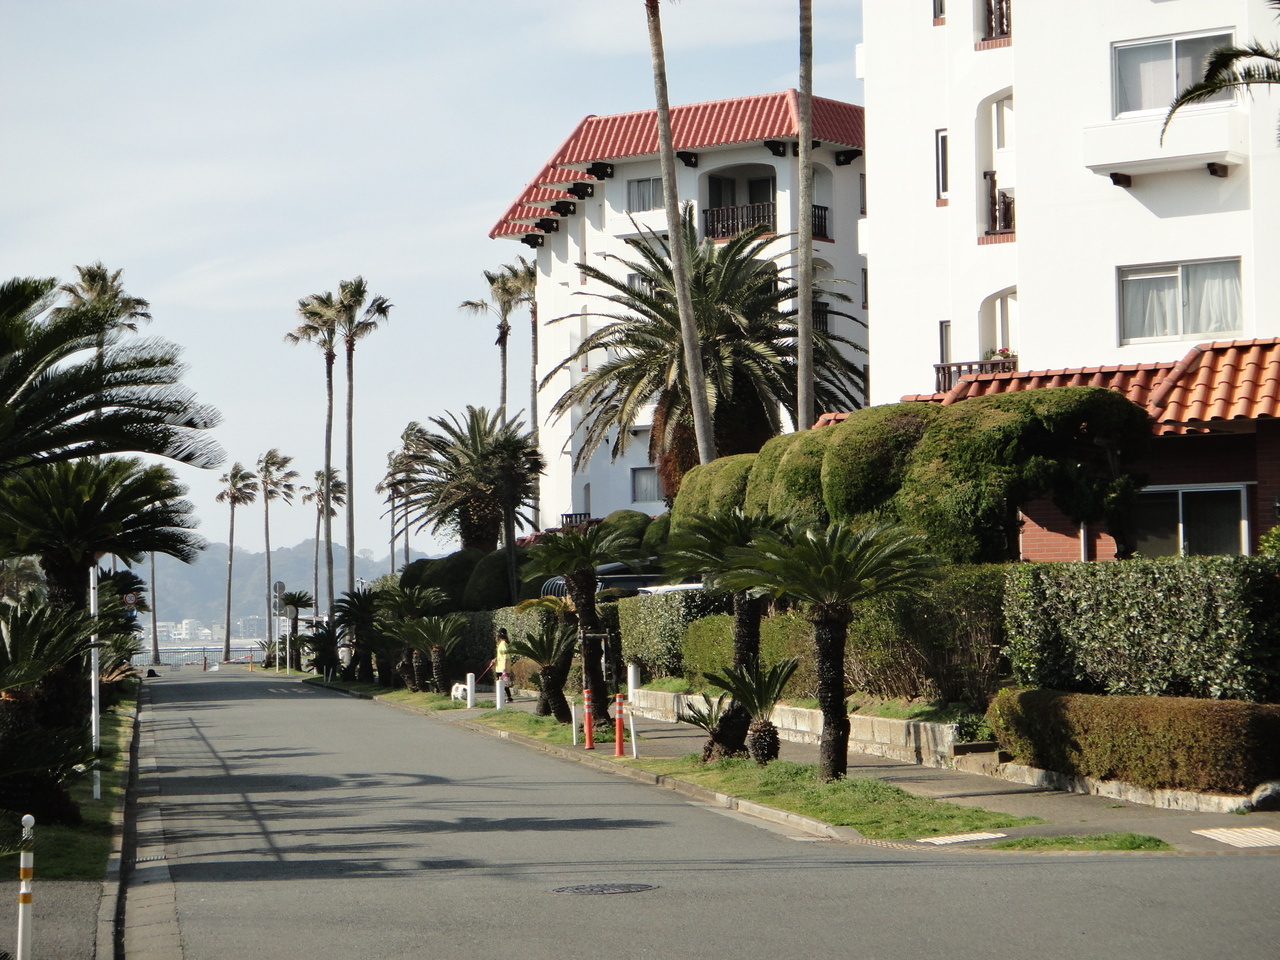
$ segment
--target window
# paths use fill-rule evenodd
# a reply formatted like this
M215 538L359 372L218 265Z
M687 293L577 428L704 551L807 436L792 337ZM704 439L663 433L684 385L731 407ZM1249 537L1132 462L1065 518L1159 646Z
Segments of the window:
M935 20L943 19L946 15L946 5L945 0L933 0L933 16Z
M627 212L639 212L663 208L664 201L662 181L660 177L627 180Z
M1247 530L1245 489L1241 486L1211 488L1150 488L1137 495L1133 517L1136 552L1143 557L1207 555L1240 555L1244 553Z
M951 320L939 321L939 362L942 364L950 364L952 360L951 331Z
M655 292L653 284L649 277L638 273L628 273L626 279L627 286L632 290L638 293L648 296L652 296Z
M1217 260L1121 268L1119 272L1121 343L1164 338L1195 337L1241 331L1240 259Z
M864 216L867 212L867 194L866 173L859 173L859 180L860 213Z
M868 272L867 268L862 268L861 272L862 284L862 309L868 309Z
M656 467L651 467L631 468L631 499L633 503L651 502L663 500L659 487Z
M1114 49L1114 116L1144 113L1164 113L1178 92L1203 79L1206 60L1212 49L1231 43L1231 33L1172 38L1136 43L1116 45ZM1222 90L1205 102L1230 101L1232 96L1231 90Z
M935 130L935 168L936 196L938 200L947 200L949 191L948 133L946 129Z
M736 184L734 180L727 178L713 175L708 178L709 206L718 209L728 207L736 206Z
M773 177L752 179L748 181L748 203L753 204L773 203L776 199L776 182Z

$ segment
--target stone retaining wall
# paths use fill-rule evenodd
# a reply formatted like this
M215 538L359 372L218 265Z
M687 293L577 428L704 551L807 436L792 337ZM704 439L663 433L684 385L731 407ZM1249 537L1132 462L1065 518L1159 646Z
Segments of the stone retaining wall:
M851 725L849 751L933 767L952 767L952 746L957 740L955 724L938 724L855 715L850 716ZM631 692L629 706L637 715L667 721L676 721L688 702L702 706L702 695L687 695L637 689ZM774 711L771 718L782 739L793 742L816 743L819 739L822 726L821 713L817 710L779 705Z

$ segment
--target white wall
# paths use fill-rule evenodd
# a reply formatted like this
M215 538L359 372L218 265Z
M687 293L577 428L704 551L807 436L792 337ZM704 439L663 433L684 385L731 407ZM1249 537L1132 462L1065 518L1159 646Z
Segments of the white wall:
M981 3L949 2L945 26L934 26L929 3L864 0L864 51L870 221L865 236L875 308L871 337L873 402L893 402L904 394L932 392L940 320L952 321L952 361L978 360L992 344L980 321L984 300L1006 288L1017 288L1014 344L1023 370L1175 359L1206 336L1124 345L1120 344L1116 274L1120 266L1223 257L1241 257L1243 323L1240 338L1280 334L1280 324L1265 308L1280 296L1280 273L1271 268L1280 252L1280 232L1273 227L1280 198L1280 153L1275 142L1280 95L1184 109L1175 119L1163 148L1158 139L1163 116L1113 118L1112 69L1113 43L1203 31L1234 30L1235 40L1280 38L1271 8L1259 0L1080 0L1066 16L1061 5L1014 0L1012 42L1003 48L975 50ZM1016 197L1016 241L979 245L986 218L983 170L995 168ZM990 148L990 103L1012 91L1015 122L1010 152L998 155ZM946 207L935 203L934 130L947 128L950 140L950 192ZM1221 157L1230 163L1226 180L1209 176L1204 160ZM1108 172L1130 172L1132 188L1113 186ZM911 69L903 69L902 50L913 50Z

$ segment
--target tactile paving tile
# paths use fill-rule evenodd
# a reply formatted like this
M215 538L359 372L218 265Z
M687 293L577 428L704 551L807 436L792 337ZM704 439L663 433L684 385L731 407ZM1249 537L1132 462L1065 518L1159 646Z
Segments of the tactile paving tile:
M923 843L941 845L980 840L988 840L1004 838L1007 834L997 833L974 833L917 839L916 843Z
M1269 828L1213 828L1215 829L1194 830L1190 832L1237 847L1263 847L1280 846L1280 830Z

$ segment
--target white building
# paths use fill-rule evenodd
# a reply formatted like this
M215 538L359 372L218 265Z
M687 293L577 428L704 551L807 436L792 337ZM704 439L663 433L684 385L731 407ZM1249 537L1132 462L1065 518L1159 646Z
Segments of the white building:
M870 332L873 403L943 389L993 352L1006 348L1023 370L1163 361L1180 358L1191 342L1274 336L1280 332L1280 229L1280 150L1276 147L1280 97L1226 97L1179 111L1161 144L1161 126L1174 92L1199 78L1206 52L1228 41L1277 40L1276 12L1263 0L1085 0L1066 5L1035 0L863 0L864 42L856 58L866 89L869 199L863 242L875 288L875 319Z
M601 308L587 295L608 289L584 276L575 265L585 261L616 275L618 268L608 257L629 255L623 238L639 236L637 229L666 233L658 155L655 110L584 119L520 194L489 235L522 241L535 250L538 269L537 304L541 327L537 361L540 379L572 352L583 337L607 321L586 315ZM779 270L794 268L791 232L796 228L799 173L795 90L672 108L679 199L696 203L700 235L726 236L762 221L775 227ZM864 208L863 119L861 107L814 97L815 273L819 298L823 284L854 299L839 308L865 321L865 275L857 244L859 221ZM583 370L563 371L539 393L542 449L549 466L541 486L543 527L556 525L566 513L600 517L623 507L655 514L665 510L653 465L647 460L649 424L637 424L627 451L614 462L604 446L575 474L571 465L580 446L580 410L555 422L545 414ZM864 327L832 315L829 329L865 345Z

